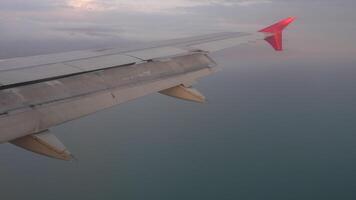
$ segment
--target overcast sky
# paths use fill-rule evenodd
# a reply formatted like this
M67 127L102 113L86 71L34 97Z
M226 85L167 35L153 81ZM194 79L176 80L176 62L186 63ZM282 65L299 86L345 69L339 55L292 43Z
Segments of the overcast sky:
M147 41L176 38L221 31L254 31L275 21L290 16L296 16L299 20L290 28L287 42L291 41L294 45L292 49L312 53L320 52L330 55L351 56L356 53L353 36L356 32L356 27L353 23L356 19L353 9L356 4L353 0L334 1L330 0L299 1L283 0L173 0L166 1L156 0L57 0L0 0L0 41L6 49L2 48L0 54L2 58L31 54L89 48L96 46L104 46L108 44L119 44L123 45L124 41ZM24 49L30 45L33 51L19 52L20 48Z

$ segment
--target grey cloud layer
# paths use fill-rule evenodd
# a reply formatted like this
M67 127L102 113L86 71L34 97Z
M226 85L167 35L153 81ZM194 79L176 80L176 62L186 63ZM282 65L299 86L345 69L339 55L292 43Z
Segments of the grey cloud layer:
M94 11L112 10L116 10L132 12L132 11L141 12L154 12L169 9L195 7L199 6L234 5L246 6L256 4L263 3L267 3L271 0L193 0L171 0L167 1L157 0L138 0L134 1L130 0L68 0L64 1L58 0L53 0L49 1L45 0L2 0L0 3L0 10L27 11L66 8L70 8Z

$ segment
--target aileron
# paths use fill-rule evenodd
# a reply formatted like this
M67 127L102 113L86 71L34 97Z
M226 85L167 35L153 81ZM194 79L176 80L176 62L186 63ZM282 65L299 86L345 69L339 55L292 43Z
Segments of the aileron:
M61 63L56 63L58 64L53 64L47 65L28 68L26 68L15 70L10 70L2 72L0 72L0 84L3 86L21 83L24 83L39 80L47 79L53 77L58 77L71 74L81 73L84 71L80 69L75 67L74 67Z
M134 51L125 53L125 55L128 55L145 61L154 59L159 58L163 58L168 57L181 55L188 54L189 52L189 51L181 49L174 47L160 47L156 48L152 48L143 50Z
M108 55L91 58L84 59L73 61L68 62L64 62L64 64L77 68L83 71L83 72L109 68L119 66L134 64L141 62L139 59L124 55L117 54L115 55Z

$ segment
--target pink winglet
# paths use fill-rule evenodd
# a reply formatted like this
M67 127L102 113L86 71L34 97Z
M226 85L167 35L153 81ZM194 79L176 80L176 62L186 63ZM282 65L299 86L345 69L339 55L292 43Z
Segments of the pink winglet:
M273 35L268 36L264 39L270 44L271 44L276 51L281 51L283 50L282 39L282 33L285 28L291 23L295 20L295 17L290 17L288 18L283 20L275 24L261 30L258 32L268 33L272 33Z

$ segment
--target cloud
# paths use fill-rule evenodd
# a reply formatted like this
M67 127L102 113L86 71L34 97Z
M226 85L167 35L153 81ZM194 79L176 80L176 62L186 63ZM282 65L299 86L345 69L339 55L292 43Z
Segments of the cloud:
M2 28L2 38L14 40L17 38L25 38L40 39L44 37L51 38L69 38L73 39L84 38L96 39L101 38L123 38L131 40L139 40L146 41L177 38L182 37L230 30L234 31L239 30L241 24L235 15L245 15L247 11L246 6L255 9L252 5L263 4L270 2L270 0L50 0L26 0L26 4L13 5L11 1L18 3L24 0L0 0L0 10L3 9L0 13L0 25ZM227 10L234 10L233 15L233 19L228 18L231 13L224 12Z
M104 11L113 10L125 12L141 12L145 13L160 12L170 12L175 9L188 8L203 6L251 6L251 5L269 3L272 1L268 0L165 0L167 1L159 0L103 0L67 0L67 6L76 9L80 10L95 11Z

